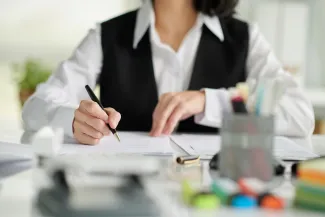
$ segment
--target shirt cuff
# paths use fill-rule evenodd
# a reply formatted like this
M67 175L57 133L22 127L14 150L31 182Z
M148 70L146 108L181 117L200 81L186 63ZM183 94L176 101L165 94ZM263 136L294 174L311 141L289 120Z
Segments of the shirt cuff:
M71 106L61 106L56 109L56 110L50 123L51 126L55 128L61 128L64 130L64 134L72 138L74 137L73 132L73 124L75 109L76 111L77 107Z
M231 107L229 99L229 94L227 90L225 89L214 89L204 88L206 100L205 103L205 111L195 116L195 123L201 125L205 126L218 128L221 127L222 123L222 115L225 111L229 111Z

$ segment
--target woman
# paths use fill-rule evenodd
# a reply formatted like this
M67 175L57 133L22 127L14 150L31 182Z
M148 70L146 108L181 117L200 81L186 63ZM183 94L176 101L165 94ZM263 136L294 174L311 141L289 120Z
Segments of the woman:
M122 131L150 131L150 136L158 136L172 133L176 128L180 132L213 132L221 125L223 104L221 99L228 96L227 88L235 86L238 82L253 81L257 84L262 81L276 79L286 83L288 88L276 111L277 124L276 129L279 135L306 136L312 133L314 123L313 112L310 104L290 75L284 71L265 40L257 28L233 17L238 0L146 0L139 10L133 11L99 24L96 29L90 31L69 60L63 62L46 84L41 85L24 107L23 118L28 129L36 130L45 125L50 125L64 128L67 135L73 136L82 144L97 144L103 136L108 135L109 131L105 123ZM106 109L107 114L101 110L98 105L90 101L84 88L87 83L94 88L97 82L101 88L101 100ZM254 99L254 92L250 97Z

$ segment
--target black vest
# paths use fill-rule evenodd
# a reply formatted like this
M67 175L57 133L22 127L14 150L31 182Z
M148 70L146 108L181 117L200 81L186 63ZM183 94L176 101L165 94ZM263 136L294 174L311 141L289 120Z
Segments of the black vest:
M102 104L106 107L112 107L121 113L122 118L118 127L119 131L150 131L152 123L152 114L158 101L158 95L153 66L149 32L148 30L139 43L136 49L133 49L133 42L137 11L133 11L105 22L101 26L102 32L101 36L103 56L103 64L101 73L98 80L100 85L100 96ZM246 62L248 50L249 36L247 24L234 18L220 19L220 20L225 39L222 43L206 26L204 26L195 61L189 88L189 90L199 90L202 88L227 88L235 86L238 82L242 82L246 80ZM216 128L211 128L198 125L194 123L193 117L181 122L178 128L178 132L216 132Z

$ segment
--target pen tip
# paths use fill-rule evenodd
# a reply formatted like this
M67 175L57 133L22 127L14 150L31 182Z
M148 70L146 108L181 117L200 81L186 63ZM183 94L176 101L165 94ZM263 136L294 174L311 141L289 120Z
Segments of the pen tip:
M121 141L117 133L117 132L114 134L118 141L121 142Z

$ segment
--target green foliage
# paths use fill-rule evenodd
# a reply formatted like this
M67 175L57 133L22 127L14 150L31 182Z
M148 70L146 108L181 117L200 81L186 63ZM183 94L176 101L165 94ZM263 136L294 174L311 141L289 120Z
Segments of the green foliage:
M18 86L19 90L30 90L34 91L36 89L37 85L44 82L48 79L52 72L52 71L49 67L44 64L39 60L35 59L27 59L24 63L20 64L13 64L12 69L13 67L14 75L14 80Z

